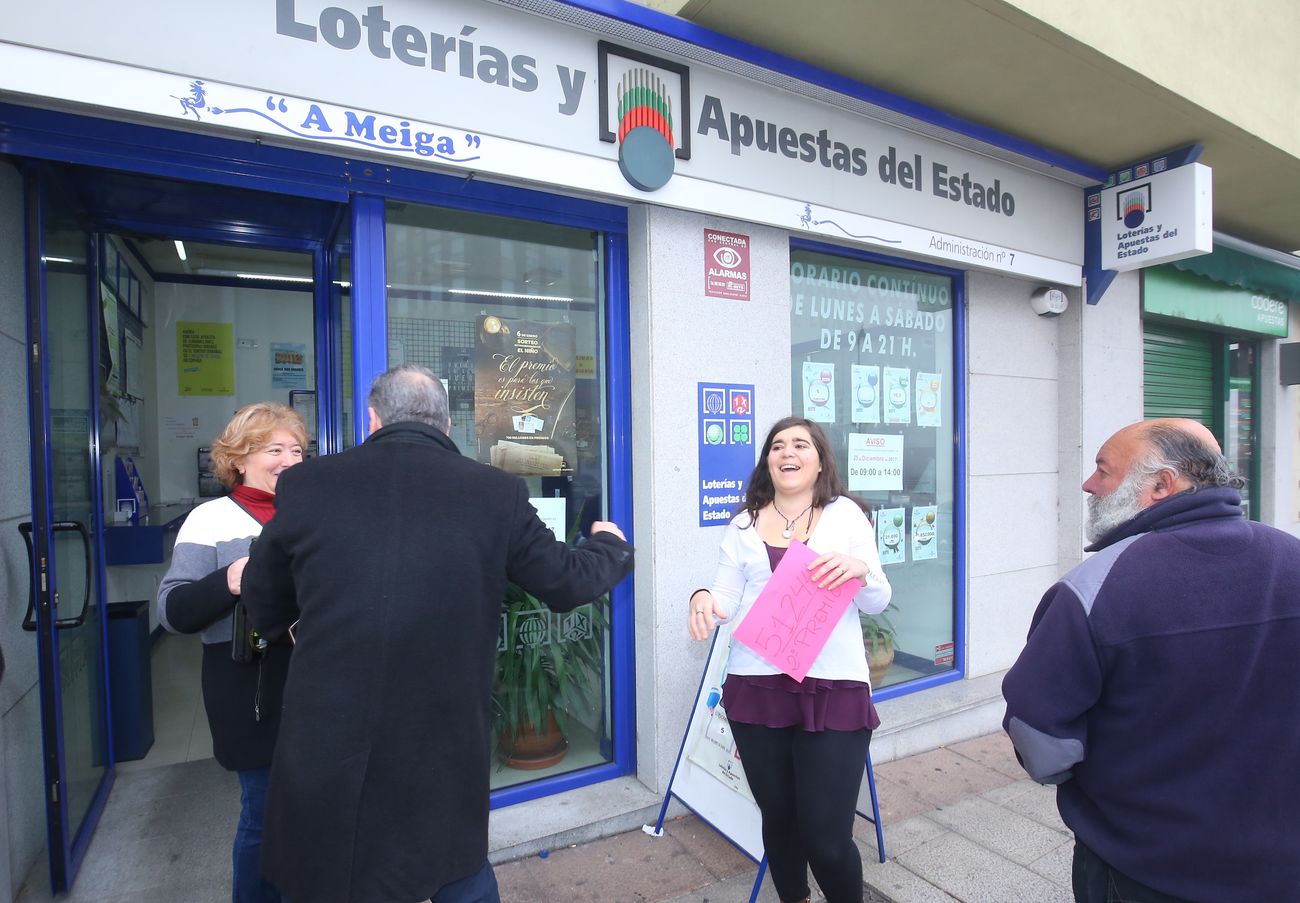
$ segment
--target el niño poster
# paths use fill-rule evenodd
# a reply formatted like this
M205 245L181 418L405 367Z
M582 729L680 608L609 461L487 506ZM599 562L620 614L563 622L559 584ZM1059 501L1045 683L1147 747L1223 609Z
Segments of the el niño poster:
M475 366L475 423L478 459L520 475L559 475L573 472L576 446L575 403L575 329L571 323L546 323L487 314L477 319Z

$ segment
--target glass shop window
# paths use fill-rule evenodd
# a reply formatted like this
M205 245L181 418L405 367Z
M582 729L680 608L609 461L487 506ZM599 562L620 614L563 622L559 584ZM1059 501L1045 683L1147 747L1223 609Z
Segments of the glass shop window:
M459 210L390 202L386 211L388 363L421 363L443 379L448 389L453 439L463 454L526 478L534 506L559 539L571 542L596 520L607 518L605 402L605 303L602 237L598 232ZM494 789L612 761L611 734L608 600L602 600L564 615L551 612L521 589L512 587L503 610L498 641L499 661L494 703L498 741Z
M871 505L880 557L894 590L890 607L881 615L861 617L872 669L872 685L877 689L954 669L955 645L955 488L954 399L959 375L954 373L954 285L948 277L801 249L791 249L792 411L820 423L828 433L841 473L853 493Z

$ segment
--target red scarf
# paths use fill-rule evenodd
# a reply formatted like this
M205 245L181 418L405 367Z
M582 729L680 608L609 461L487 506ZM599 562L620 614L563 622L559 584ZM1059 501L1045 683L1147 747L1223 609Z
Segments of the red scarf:
M243 484L239 484L234 487L231 495L234 500L261 524L265 525L275 514L274 493L255 488Z

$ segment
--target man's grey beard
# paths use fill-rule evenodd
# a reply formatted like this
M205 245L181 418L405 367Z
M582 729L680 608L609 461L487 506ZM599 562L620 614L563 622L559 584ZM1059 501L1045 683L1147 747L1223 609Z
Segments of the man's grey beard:
M1086 530L1089 541L1096 542L1112 530L1135 517L1142 509L1139 499L1148 476L1135 467L1113 491L1105 495L1091 495L1088 500L1088 520Z

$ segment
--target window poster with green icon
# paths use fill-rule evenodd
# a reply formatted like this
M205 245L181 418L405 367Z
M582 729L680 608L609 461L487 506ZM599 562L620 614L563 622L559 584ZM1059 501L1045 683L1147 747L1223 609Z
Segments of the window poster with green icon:
M744 498L745 483L755 464L753 405L753 384L698 383L699 487L699 526L720 526L728 524Z
M803 248L791 250L792 408L822 425L849 490L871 506L879 555L893 588L893 602L885 620L863 616L865 634L886 637L895 660L875 687L897 684L952 669L956 603L954 539L955 495L954 395L959 389L959 375L953 372L956 292L952 277Z

